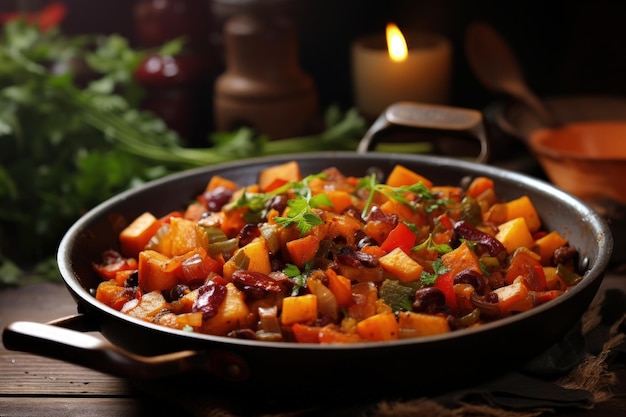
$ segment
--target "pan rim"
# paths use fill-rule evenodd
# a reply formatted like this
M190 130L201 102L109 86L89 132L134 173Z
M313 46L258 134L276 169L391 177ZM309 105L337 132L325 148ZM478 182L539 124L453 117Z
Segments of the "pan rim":
M613 238L605 220L586 203L545 181L498 167L446 157L376 152L358 153L347 151L323 151L248 158L230 162L185 170L151 181L121 193L102 202L87 212L70 227L61 240L57 254L57 264L66 285L77 301L88 305L87 311L95 310L123 321L177 337L190 339L225 346L247 346L266 349L287 349L323 351L391 348L409 345L432 345L470 337L479 337L483 333L490 332L497 328L514 324L552 308L571 299L598 280L601 280L609 265L613 244ZM471 174L494 175L499 178L519 182L530 188L552 194L565 204L576 209L597 233L597 243L605 249L584 274L583 280L564 294L551 301L525 312L503 318L472 328L456 330L445 334L390 341L349 344L337 344L327 345L247 340L221 336L180 331L137 319L120 312L98 301L81 283L71 267L70 257L73 239L102 213L137 193L141 193L166 183L179 181L207 172L295 160L310 160L323 158L334 160L338 158L355 159L371 158L377 161L384 159L394 160L398 162L423 163L427 165L435 165L442 168L453 167Z

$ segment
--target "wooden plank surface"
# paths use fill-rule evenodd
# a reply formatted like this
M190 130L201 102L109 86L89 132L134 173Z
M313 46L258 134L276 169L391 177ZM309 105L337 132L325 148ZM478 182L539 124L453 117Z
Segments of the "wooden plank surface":
M79 366L53 359L20 352L10 351L0 345L0 416L100 416L104 417L130 416L151 416L167 414L174 415L182 415L166 404L156 401L134 387L126 380ZM76 314L76 306L65 286L59 283L43 283L16 288L5 288L0 291L0 328L4 329L11 322L20 320L40 322L46 322L70 315Z
M0 345L0 416L44 416L48 417L63 416L141 416L170 415L185 416L184 411L175 403L175 399L150 394L148 390L141 390L126 380L53 359L7 350ZM77 313L75 304L64 285L56 283L46 283L17 288L0 289L0 328L4 329L8 323L19 320L45 322ZM572 411L555 415L606 417L626 416L626 385L622 381L613 399L597 406L591 411ZM608 276L601 289L618 288L626 291L626 275ZM620 370L619 377L626 379L626 370Z

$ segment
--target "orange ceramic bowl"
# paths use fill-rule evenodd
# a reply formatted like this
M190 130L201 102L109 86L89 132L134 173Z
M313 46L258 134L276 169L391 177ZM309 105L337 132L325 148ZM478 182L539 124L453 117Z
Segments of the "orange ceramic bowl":
M528 136L528 145L551 181L560 188L584 200L594 206L603 215L616 206L626 206L626 187L624 183L626 176L626 121L582 121L580 122L568 122L557 128L541 128L534 131Z

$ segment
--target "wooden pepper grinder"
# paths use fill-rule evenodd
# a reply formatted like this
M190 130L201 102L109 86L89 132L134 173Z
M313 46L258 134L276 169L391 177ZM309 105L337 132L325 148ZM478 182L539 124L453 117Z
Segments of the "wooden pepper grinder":
M300 69L297 59L297 43L295 27L289 19L282 17L262 16L251 14L240 14L230 18L224 26L225 72L217 78L215 85L214 107L215 111L215 123L218 130L229 131L242 126L249 126L273 139L280 139L310 133L314 130L318 116L318 100L313 80Z

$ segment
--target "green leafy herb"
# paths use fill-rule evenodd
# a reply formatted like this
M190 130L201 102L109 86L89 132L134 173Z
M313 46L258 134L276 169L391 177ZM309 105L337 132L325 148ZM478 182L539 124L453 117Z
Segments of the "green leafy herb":
M34 272L33 265L53 257L61 237L80 215L105 199L136 185L176 171L248 157L320 150L353 150L368 126L355 109L344 112L333 106L325 114L326 130L319 134L276 141L272 141L248 128L211 135L207 140L212 146L200 148L183 147L184 141L159 118L139 108L144 91L134 78L135 70L147 53L175 54L181 49L183 40L177 39L156 50L134 50L121 36L64 36L57 28L44 32L23 21L13 21L1 26L0 38L0 269L14 267Z
M301 235L305 235L307 233L314 227L324 223L320 217L312 211L312 208L308 201L302 196L297 196L293 199L291 199L287 202L289 209L287 213L287 217L276 217L275 219L276 223L284 227L289 227L295 224Z
M417 251L424 249L431 250L435 250L439 254L443 254L451 252L452 248L448 244L442 243L443 244L438 244L433 241L433 236L431 232L428 237L425 241L420 244L413 247L412 250Z
M299 268L295 265L291 264L287 264L283 271L290 279L295 285L292 289L291 296L297 296L299 293L301 288L305 288L307 278L306 274L302 273Z
M371 209L375 193L377 192L392 200L399 202L415 210L421 207L428 213L432 212L440 208L445 208L451 203L447 200L437 198L421 181L415 184L394 187L384 184L378 183L376 174L372 173L371 175L361 178L357 187L359 189L369 190L369 195L362 212L362 216L366 217ZM410 193L418 195L418 200L415 202L408 201L405 194Z
M444 264L439 257L432 264L433 269L433 273L428 273L430 272L423 271L420 277L420 281L426 286L432 286L435 282L438 276L444 274L450 270Z

